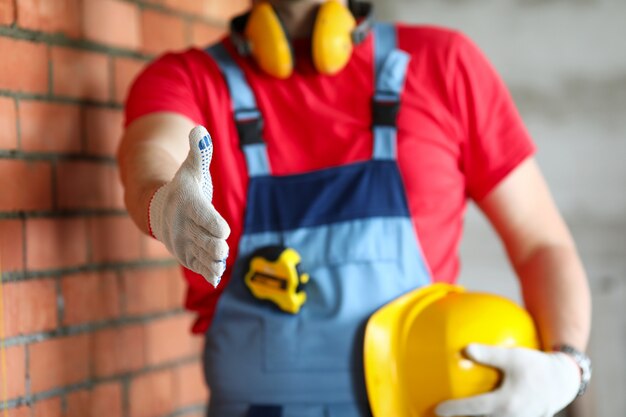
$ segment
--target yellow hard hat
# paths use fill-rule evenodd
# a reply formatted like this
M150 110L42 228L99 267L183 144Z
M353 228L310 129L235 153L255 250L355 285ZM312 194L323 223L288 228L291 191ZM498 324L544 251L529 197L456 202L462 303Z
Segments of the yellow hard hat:
M373 314L367 323L364 344L364 361L367 390L370 404L374 417L435 417L434 408L442 401L476 395L493 390L500 382L500 373L495 369L475 363L464 356L463 350L470 342L509 347L517 346L538 349L538 337L532 318L524 309L506 298L486 293L465 292L462 287L438 283L412 291L391 302Z

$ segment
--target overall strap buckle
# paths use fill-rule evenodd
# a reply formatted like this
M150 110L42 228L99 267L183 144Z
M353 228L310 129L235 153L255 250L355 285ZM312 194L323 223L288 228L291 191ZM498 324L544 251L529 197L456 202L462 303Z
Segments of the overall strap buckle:
M254 94L243 72L227 50L222 42L208 48L207 52L212 56L224 76L232 101L233 116L239 139L240 146L245 156L248 173L249 177L269 175L270 170L266 147L262 136L263 128L263 118L258 108Z
M375 83L374 94L372 102L373 158L377 160L397 160L397 121L400 105L400 99L403 89L408 65L410 58L407 53L398 49L396 39L396 29L392 24L384 23L375 23L374 28L374 65Z
M384 126L397 127L397 118L400 106L399 96L397 94L389 92L377 92L372 99L372 122L373 126Z
M242 148L247 145L254 144L264 143L262 135L264 125L264 121L262 116L258 109L242 109L235 111L234 117L239 138L239 143Z

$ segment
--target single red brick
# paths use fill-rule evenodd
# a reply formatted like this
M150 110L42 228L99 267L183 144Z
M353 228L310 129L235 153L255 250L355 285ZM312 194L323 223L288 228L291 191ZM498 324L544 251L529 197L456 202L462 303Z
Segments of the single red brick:
M174 369L174 379L178 396L177 406L182 407L194 405L205 405L208 401L208 390L203 376L202 363L198 361L193 363L180 366Z
M0 161L0 191L0 210L5 211L30 210L46 210L52 208L52 195L51 190L52 186L51 169L50 163L46 162L4 159Z
M31 380L31 390L35 393L80 382L86 380L90 375L91 354L90 347L90 334L85 334L47 340L29 345L30 359L29 373Z
M187 357L195 354L195 347L192 341L193 337L190 332L191 323L190 316L185 314L156 320L148 324L146 328L146 348L147 360L149 365L156 365Z
M26 242L27 246L26 261L26 269L31 270L70 267L86 263L87 259L86 238L86 224L84 218L58 218L54 219L35 218L26 220Z
M80 4L80 0L56 0L52 1L40 0L19 0L17 3L17 16L18 26L28 29L47 32L59 32L72 37L76 37L80 36L80 20L79 16Z
M121 188L116 165L98 162L76 161L58 162L56 173L56 189L57 201L59 208L66 209L95 208L124 208Z
M167 7L173 10L179 11L185 13L195 15L200 15L203 11L204 6L203 1L193 0L163 0L162 3Z
M145 352L145 330L143 325L129 325L127 326L105 329L94 333L93 338L94 347L93 348L94 359L93 364L96 377L106 377L138 370L144 367L146 363Z
M127 270L123 272L124 282L124 290L126 306L126 314L131 315L139 315L153 313L175 308L180 308L182 305L182 298L178 299L181 295L179 283L183 281L178 267L169 267L165 268L152 268Z
M205 342L204 338L193 335L192 340L192 347L194 354L200 356L203 354L205 346ZM190 323L193 321L191 319Z
M91 218L89 227L90 233L90 242L92 250L93 260L95 262L130 261L139 259L140 255L141 233L129 217L109 216L103 217Z
M147 53L156 54L171 50L176 50L184 48L186 44L184 22L181 18L153 10L147 9L142 12L142 50Z
M133 49L137 49L140 44L139 13L138 6L124 1L116 0L85 0L83 3L83 27L85 38L98 42L119 47Z
M123 112L117 109L95 108L86 108L85 117L85 133L87 140L87 150L89 154L108 156L114 156L116 152L123 133Z
M50 279L39 279L19 282L11 282L4 284L4 293L5 301L4 305L5 315L5 336L12 337L21 334L26 334L55 329L58 323L57 306L57 295L54 281Z
M47 45L22 40L18 40L4 37L0 37L0 55L2 58L0 61L0 89L44 94L48 92L49 79L48 72L48 54Z
M123 103L127 96L128 90L136 77L145 65L145 61L129 58L120 57L115 58L114 67L114 78L115 96L114 98L117 103Z
M63 323L67 325L72 325L115 318L119 316L120 310L119 290L117 282L117 276L112 272L89 273L80 273L65 277L61 280L61 286L65 309Z
M104 54L61 47L52 47L53 75L53 90L55 94L69 97L90 99L102 101L108 101L110 97L109 90L109 58Z
M130 417L150 417L166 415L173 411L175 402L173 376L171 370L163 370L142 375L136 378L131 381L130 390Z
M37 401L33 406L34 412L33 417L62 417L63 415L61 405L61 397L54 397L45 400Z
M91 390L83 390L72 392L67 395L67 417L81 417L85 416L96 417L118 417L122 415L122 391L120 383L107 383L98 385Z
M31 417L31 408L28 406L20 406L20 407L8 409L8 417Z
M97 386L92 392L91 405L91 413L87 415L94 417L117 417L122 415L122 388L121 384L112 383L108 383Z
M9 150L17 149L17 124L16 105L14 99L6 97L0 97L0 133L0 149Z
M24 240L23 227L23 221L16 219L12 220L0 220L0 272L6 272L24 269L24 259L23 244Z
M251 0L231 0L229 1L211 1L205 2L204 13L205 11L205 16L222 21L228 21L234 16L242 13L251 7Z
M0 25L11 25L15 20L15 7L14 0L0 0Z
M181 268L179 266L175 266L170 268L169 277L169 309L175 309L182 308L184 305L185 298L187 290L187 285L185 280L183 276Z
M66 417L74 417L91 415L91 400L92 392L89 390L80 390L78 391L70 392L66 398L67 405L66 412Z
M192 44L197 47L203 48L214 43L224 36L226 32L225 28L210 25L200 22L195 22L191 24L191 28Z
M19 104L19 119L21 135L21 146L23 151L78 153L81 149L80 106L70 104L61 104L22 100Z
M19 397L25 395L25 378L26 374L25 365L25 351L24 346L14 346L5 349L8 380L7 381L7 398L10 399Z

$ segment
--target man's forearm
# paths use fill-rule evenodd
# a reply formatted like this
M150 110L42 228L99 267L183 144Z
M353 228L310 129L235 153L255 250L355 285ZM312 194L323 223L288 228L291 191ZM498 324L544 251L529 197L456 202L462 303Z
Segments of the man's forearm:
M126 207L131 217L136 224L144 233L149 234L148 215L148 207L152 196L157 189L168 182L172 178L179 166L167 152L149 145L145 144L132 149L123 160L125 167L121 168L124 185L124 199ZM122 163L120 159L120 168Z
M118 151L118 160L122 182L124 186L124 200L128 211L132 219L144 233L149 234L148 209L150 200L157 189L171 180L180 166L185 157L188 150L187 137L188 133L194 125L192 121L182 116L170 113L160 113L142 117L131 124L126 131L123 138Z
M556 345L567 344L584 351L588 341L590 329L591 306L590 295L585 272L576 251L575 247L569 245L559 246L540 246L522 263L516 266L516 271L519 277L526 307L535 319L540 335L543 348L547 351Z
M544 349L550 349L557 344L568 344L583 351L588 340L590 328L590 297L586 276L571 235L554 202L538 167L533 159L528 159L517 168L489 195L479 203L501 237L505 246L511 263L519 278L526 307L532 315L538 327Z

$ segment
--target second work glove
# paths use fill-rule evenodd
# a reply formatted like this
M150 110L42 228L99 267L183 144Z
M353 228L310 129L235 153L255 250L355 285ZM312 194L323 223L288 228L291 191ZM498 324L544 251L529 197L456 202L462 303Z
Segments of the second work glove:
M559 411L567 406L576 397L580 384L580 370L576 363L564 353L558 352L546 353L532 349L498 347L475 344L466 349L467 354L474 361L503 370L504 378L500 387L489 393L467 398L447 401L438 405L436 414L443 417L462 416L515 417L552 417Z
M183 266L202 275L212 286L217 286L225 269L228 250L226 240L230 233L229 226L212 204L213 188L209 170L213 149L211 137L204 127L197 126L189 133L189 154L171 181L156 191L149 205L149 223L152 234L165 245Z

